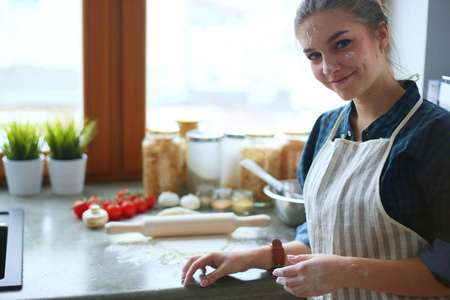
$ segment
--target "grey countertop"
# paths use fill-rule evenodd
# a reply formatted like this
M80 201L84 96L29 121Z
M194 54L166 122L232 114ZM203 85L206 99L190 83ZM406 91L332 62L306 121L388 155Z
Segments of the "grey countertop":
M199 286L200 272L195 273L195 282L185 287L181 281L181 269L192 251L218 247L230 249L268 244L275 236L284 242L292 240L295 235L295 229L284 224L274 212L273 207L255 209L255 214L264 213L271 216L272 222L269 227L261 228L239 227L231 236L211 237L211 240L201 238L192 240L149 239L135 233L115 236L108 236L103 229L89 229L74 215L70 208L77 196L61 197L53 195L48 185L44 186L42 191L38 196L24 198L11 196L5 187L0 187L0 209L23 208L24 215L23 289L16 291L0 291L0 299L118 298L128 297L135 298L180 299L294 299L275 280L269 272L255 269L224 277L210 287L204 288ZM88 183L83 195L88 196L97 194L105 198L114 196L122 187L137 192L142 190L140 182L117 182L115 183ZM147 215L155 215L158 211L158 207L137 217L133 221Z

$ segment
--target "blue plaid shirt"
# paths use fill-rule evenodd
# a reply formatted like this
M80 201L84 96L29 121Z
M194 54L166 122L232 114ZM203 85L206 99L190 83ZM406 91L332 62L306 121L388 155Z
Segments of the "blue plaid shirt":
M450 128L450 112L425 100L418 110L399 132L383 171L380 182L380 195L384 208L390 217L407 227L415 231L429 242L430 246L420 253L419 257L432 272L440 282L450 287ZM344 110L343 118L334 138L340 137L350 140L355 140L349 121L350 112L355 108L352 100L348 105L326 113L320 116L313 128L304 150L297 174L302 189L313 160L327 139L342 110ZM388 112L377 119L362 132L362 141L381 138L389 138L395 129L416 103L420 97L416 84L412 80L399 82L406 91ZM309 245L309 239L307 229L307 222L297 228L297 240Z

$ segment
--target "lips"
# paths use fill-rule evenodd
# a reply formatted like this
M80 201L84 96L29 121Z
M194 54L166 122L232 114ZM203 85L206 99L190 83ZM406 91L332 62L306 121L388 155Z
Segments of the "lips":
M338 79L330 81L330 82L334 87L338 87L344 84L352 77L355 72L351 73L350 75L338 78Z

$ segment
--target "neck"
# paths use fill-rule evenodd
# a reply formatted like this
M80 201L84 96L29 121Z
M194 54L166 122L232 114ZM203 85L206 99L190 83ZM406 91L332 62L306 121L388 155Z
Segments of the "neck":
M381 80L369 90L362 95L353 100L355 105L356 110L352 115L350 121L357 141L361 141L361 135L362 131L378 118L389 111L398 99L402 96L405 91L397 82L391 74L388 74L391 76L385 77L386 79Z

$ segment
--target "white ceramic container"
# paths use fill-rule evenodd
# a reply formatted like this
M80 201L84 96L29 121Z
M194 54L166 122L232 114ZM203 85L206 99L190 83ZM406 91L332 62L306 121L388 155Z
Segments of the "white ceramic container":
M51 188L54 194L64 196L76 195L81 194L84 190L87 159L87 155L83 153L82 158L78 159L70 160L61 160L53 159L49 156L46 157L48 168L50 182Z
M8 190L11 195L18 196L32 196L40 193L42 189L43 172L45 155L40 154L39 158L31 160L10 160L5 156L2 158L5 171Z

